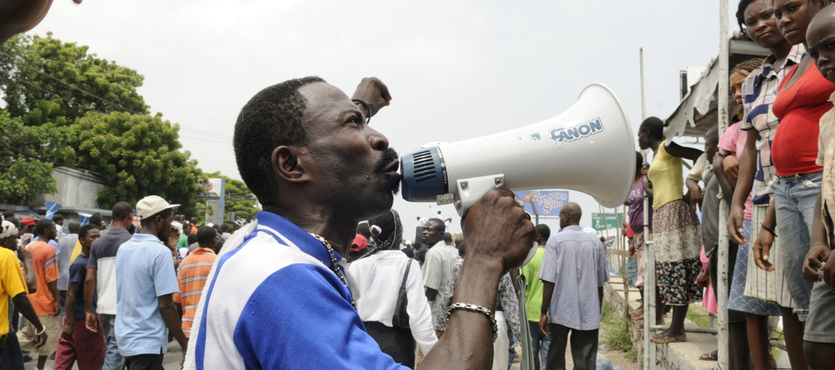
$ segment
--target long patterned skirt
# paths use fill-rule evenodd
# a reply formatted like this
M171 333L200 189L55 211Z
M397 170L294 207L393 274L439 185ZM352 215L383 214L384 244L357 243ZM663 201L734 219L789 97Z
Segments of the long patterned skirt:
M695 212L695 208L686 203L681 198L663 205L654 211L652 219L653 233L653 247L656 258L655 264L656 268L657 283L662 300L665 304L675 306L683 306L699 300L701 296L701 290L696 284L696 280L701 270L701 262L699 258L702 244L701 232L699 222Z

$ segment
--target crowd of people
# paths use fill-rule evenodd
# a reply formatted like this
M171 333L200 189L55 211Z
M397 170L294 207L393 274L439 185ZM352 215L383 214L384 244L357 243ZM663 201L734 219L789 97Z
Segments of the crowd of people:
M768 57L740 62L730 72L729 85L739 110L720 138L716 127L705 133L705 152L680 146L663 136L663 122L653 116L642 122L638 135L640 147L654 152L650 165L643 165L643 182L637 176L629 197L630 255L635 257L629 280L639 287L645 282L644 235L639 235L646 227L656 255L657 301L654 323L661 324L665 304L674 306L670 328L650 339L658 344L687 340L682 323L689 303L702 299L699 287L712 285L704 299L715 313L719 228L727 226L729 237L729 279L728 316L730 367L766 369L776 367L768 341L775 329L772 317L781 317L786 348L792 369L826 369L835 364L835 316L832 309L835 298L835 264L825 264L834 245L832 216L835 207L833 162L835 158L835 53L835 8L829 1L741 0L736 14L740 27L758 45L772 52ZM651 224L644 225L642 203L645 191L651 199ZM721 201L729 204L728 225L719 225ZM681 158L693 160L693 168L683 180ZM716 359L716 352L703 355L702 359ZM635 319L644 319L643 310L634 313ZM697 206L701 209L701 223L696 217ZM704 264L699 264L700 248Z
M535 367L539 369L565 369L565 354L570 335L572 355L578 368L594 368L598 344L598 332L601 319L603 284L609 279L605 247L595 236L586 232L579 226L582 211L576 203L568 203L560 211L560 232L552 237L548 225L537 225L536 250L529 262L504 274L499 281L495 306L491 309L496 328L490 369L503 370L511 366L522 337L521 325L527 325L532 338ZM424 218L417 242L418 252L401 241L403 228L397 211L390 212L361 224L357 229L347 270L356 281L356 308L367 331L385 353L406 367L415 368L421 353L427 354L444 334L463 262L467 259L464 237L453 238L446 230L448 223L438 218ZM519 275L524 275L525 285L514 284ZM524 286L524 300L520 302L519 290ZM366 244L364 235L367 231L371 235ZM597 291L596 295L587 295L587 291ZM400 322L404 314L408 320Z
M37 354L37 369L44 369L49 358L54 358L53 369L72 369L75 364L81 369L161 369L163 356L172 337L185 349L198 301L210 269L225 239L231 236L229 225L197 227L197 217L185 222L185 216L172 214L175 206L156 196L148 196L137 202L136 209L126 201L113 205L109 226L100 214L93 215L85 226L74 220L64 225L64 217L57 213L50 218L16 217L13 211L4 212L0 236L2 267L2 305L9 318L0 327L5 329L0 357L0 369L23 369L23 364ZM135 228L134 220L141 225Z

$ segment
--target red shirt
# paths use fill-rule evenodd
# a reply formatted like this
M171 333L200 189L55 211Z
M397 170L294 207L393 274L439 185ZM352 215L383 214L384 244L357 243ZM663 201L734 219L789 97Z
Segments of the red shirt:
M787 73L780 86L777 97L772 106L772 111L780 121L772 145L771 158L778 176L788 176L822 171L823 167L816 165L818 146L819 122L822 115L834 107L828 97L835 91L835 85L824 79L816 67L812 65L789 89L784 88L797 70L798 64Z

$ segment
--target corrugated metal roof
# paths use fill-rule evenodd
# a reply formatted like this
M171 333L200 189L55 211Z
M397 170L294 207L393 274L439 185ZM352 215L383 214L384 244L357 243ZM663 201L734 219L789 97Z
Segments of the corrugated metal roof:
M719 76L718 56L710 61L707 67L697 82L691 86L688 93L682 100L680 104L665 121L664 137L669 138L680 136L703 137L707 129L718 124L717 105L717 93L719 78L729 78L729 76ZM768 55L769 51L756 45L742 32L736 31L730 41L729 45L730 51L729 70L732 70L735 65L752 58L761 58ZM732 113L737 110L737 105L731 95L728 106Z

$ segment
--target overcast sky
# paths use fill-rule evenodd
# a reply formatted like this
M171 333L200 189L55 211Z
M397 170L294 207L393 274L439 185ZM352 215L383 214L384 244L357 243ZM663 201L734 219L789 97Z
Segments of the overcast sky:
M56 0L45 20L29 33L43 35L50 30L57 39L89 46L92 53L138 71L146 77L140 92L153 113L161 112L164 118L181 126L181 142L205 172L221 171L224 175L239 179L231 142L237 112L250 97L263 88L290 78L318 74L350 95L362 77L377 76L389 86L393 101L372 120L372 126L386 135L394 148L404 155L433 140L452 142L521 127L555 116L572 105L582 88L596 81L610 86L622 101L636 133L641 120L639 48L644 47L647 112L665 119L679 103L679 71L691 66L705 66L719 51L719 1L600 0L502 2L490 1L394 1L242 0L120 1L86 0L79 6L68 0ZM398 197L393 206L401 212L406 230L414 230L416 216L431 216L428 204L409 204ZM580 224L591 225L591 212L598 212L598 204L590 197L572 190L570 200L579 202L585 214ZM445 216L459 220L452 206L434 207ZM730 13L732 31L737 28L734 13ZM559 221L553 220L546 222L554 228ZM735 11L738 0L729 5Z

